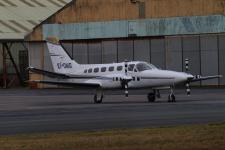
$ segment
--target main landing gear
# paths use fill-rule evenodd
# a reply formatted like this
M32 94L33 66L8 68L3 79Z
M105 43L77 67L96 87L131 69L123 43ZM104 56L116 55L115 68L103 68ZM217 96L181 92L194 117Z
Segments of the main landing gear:
M102 103L103 97L104 97L103 92L101 89L97 89L96 92L96 94L94 96L94 103Z
M157 96L157 98L161 98L161 96L159 90L153 90L153 92L148 94L148 101L151 102L155 102L156 98Z
M153 90L153 92L147 94L149 95L146 97L148 97L148 101L151 102L155 102L156 98L161 98L161 96L159 90ZM171 90L169 95L168 98L168 102L176 102L176 98L174 94L173 87L171 87L170 90Z

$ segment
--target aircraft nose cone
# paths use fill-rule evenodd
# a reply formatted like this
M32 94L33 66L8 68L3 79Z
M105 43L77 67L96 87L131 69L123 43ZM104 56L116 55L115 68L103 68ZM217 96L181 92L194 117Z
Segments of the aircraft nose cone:
M182 73L184 72L180 73L179 73L177 77L178 82L185 82L194 78L193 75L186 73Z

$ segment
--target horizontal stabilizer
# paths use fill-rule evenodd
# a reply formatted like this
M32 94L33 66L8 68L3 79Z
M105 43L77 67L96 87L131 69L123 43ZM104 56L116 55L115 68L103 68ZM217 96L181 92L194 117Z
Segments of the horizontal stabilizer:
M35 80L31 81L28 82L32 82L39 83L47 84L58 85L70 87L83 87L98 88L102 86L98 83L77 83L65 81L55 81L39 80Z
M70 78L70 77L64 74L52 72L39 69L37 69L33 67L30 67L26 70L29 70L31 72L44 75L52 78L58 78L63 79Z

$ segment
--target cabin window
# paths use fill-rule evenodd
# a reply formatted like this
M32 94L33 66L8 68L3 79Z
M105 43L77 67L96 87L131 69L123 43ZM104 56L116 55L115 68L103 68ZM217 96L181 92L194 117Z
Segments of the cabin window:
M88 68L88 73L92 73L92 68L90 68L89 70Z
M109 68L110 73L111 72L114 71L114 67L112 66L110 67Z
M101 72L105 72L106 71L106 67L102 67L101 70Z
M134 69L135 64L129 64L128 69L128 71L133 71L133 67Z
M121 71L123 68L123 66L118 66L117 69L117 71Z
M96 73L99 72L99 68L94 68L94 72Z
M86 70L85 68L84 73L87 73L87 69Z

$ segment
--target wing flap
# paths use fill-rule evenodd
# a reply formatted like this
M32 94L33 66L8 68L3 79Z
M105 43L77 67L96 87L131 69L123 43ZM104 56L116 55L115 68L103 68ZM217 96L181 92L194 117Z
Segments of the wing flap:
M53 78L62 79L91 79L95 78L101 80L112 80L112 78L108 77L101 76L97 76L91 75L93 76L85 75L80 75L68 74L64 74L53 72L48 71L39 69L33 67L30 67L26 69L29 70L31 72L39 74Z

